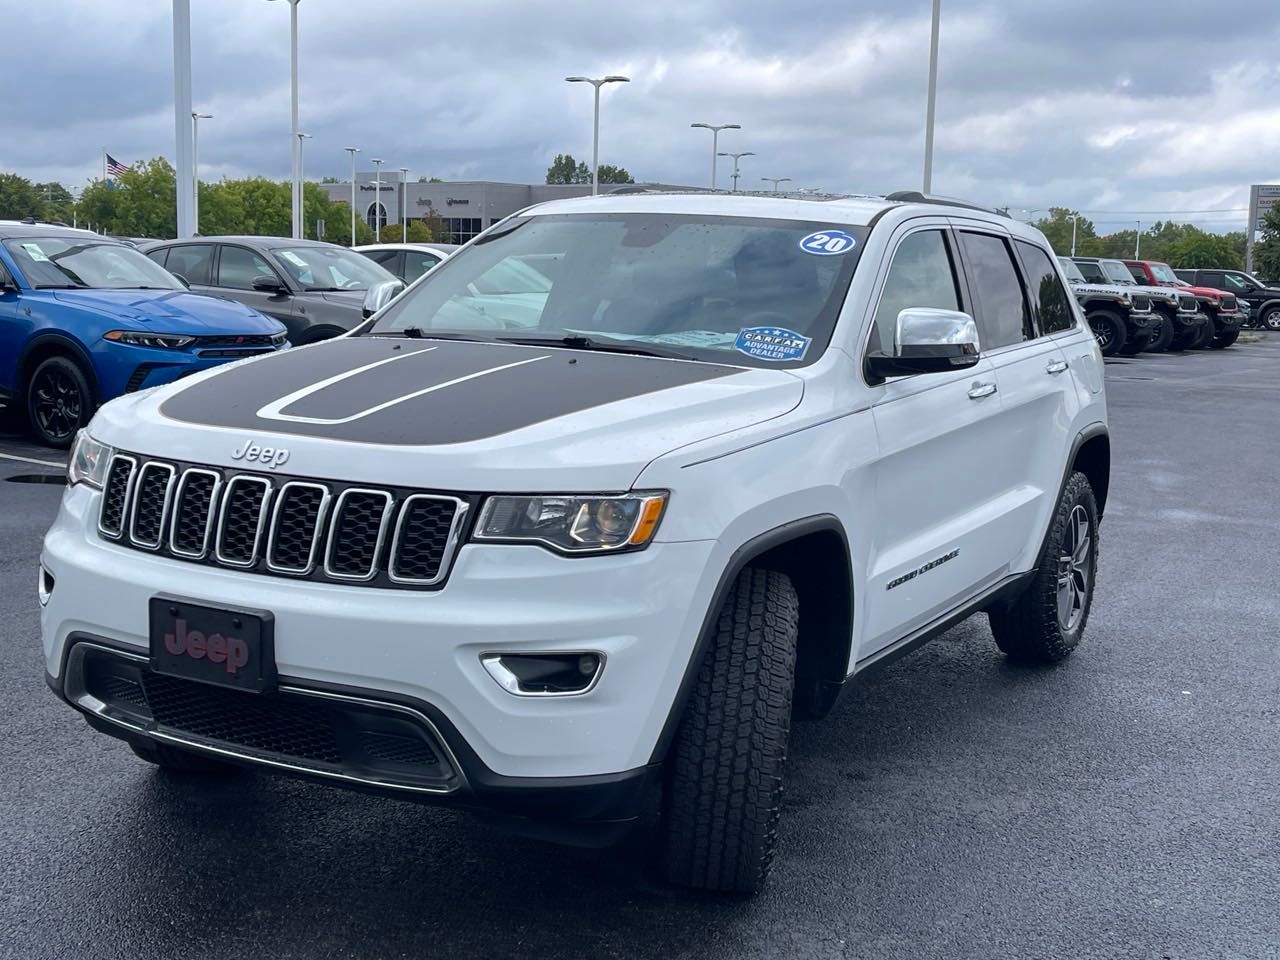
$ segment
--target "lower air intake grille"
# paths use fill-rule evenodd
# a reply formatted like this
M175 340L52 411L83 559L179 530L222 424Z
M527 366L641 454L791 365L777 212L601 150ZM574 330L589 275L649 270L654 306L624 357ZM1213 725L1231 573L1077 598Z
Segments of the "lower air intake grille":
M162 726L203 738L225 742L257 751L279 754L325 764L339 764L343 758L325 707L306 703L291 703L147 672L142 675L146 698L155 721Z

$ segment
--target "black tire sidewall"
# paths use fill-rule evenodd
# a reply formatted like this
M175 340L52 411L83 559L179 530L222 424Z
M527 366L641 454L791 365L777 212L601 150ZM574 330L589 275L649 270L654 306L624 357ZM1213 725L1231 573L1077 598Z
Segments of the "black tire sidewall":
M1083 613L1077 625L1069 631L1058 625L1059 632L1065 645L1073 649L1079 644L1091 612L1098 571L1099 541L1098 533L1099 527L1095 495L1086 477L1081 472L1072 475L1064 494L1064 503L1055 519L1055 528L1050 550L1046 551L1040 576L1048 581L1056 600L1056 567L1062 551L1067 528L1058 518L1063 515L1069 518L1076 505L1084 507L1089 517L1090 543L1090 555L1089 576Z
M1260 325L1268 330L1280 332L1280 306L1274 306L1267 309L1260 317Z
M32 372L25 385L25 399L24 408L29 428L40 442L52 448L64 449L70 447L77 431L87 425L91 419L95 406L94 394L88 378L79 363L65 355L56 355L41 361ZM40 426L34 410L34 386L42 372L52 368L60 369L69 376L80 396L80 413L76 428L65 438L53 438L47 435Z
M1095 310L1086 316L1092 331L1096 326L1104 324L1109 327L1112 335L1110 344L1105 347L1099 342L1099 348L1104 356L1109 357L1122 353L1128 339L1124 321L1119 315L1107 310Z

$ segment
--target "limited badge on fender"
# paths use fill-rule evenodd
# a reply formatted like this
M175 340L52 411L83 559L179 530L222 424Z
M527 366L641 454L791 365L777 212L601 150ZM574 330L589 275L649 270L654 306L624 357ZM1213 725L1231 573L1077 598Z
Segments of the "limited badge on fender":
M803 359L812 338L803 336L793 331L782 328L761 326L741 329L734 344L737 350L755 358L771 361L789 361Z

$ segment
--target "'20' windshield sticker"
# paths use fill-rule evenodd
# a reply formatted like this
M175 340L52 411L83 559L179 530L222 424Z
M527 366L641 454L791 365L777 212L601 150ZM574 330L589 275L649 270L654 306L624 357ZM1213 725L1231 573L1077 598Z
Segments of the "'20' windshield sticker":
M803 359L812 339L785 328L762 326L741 329L734 344L737 350L755 358L770 361L787 361Z
M856 238L848 233L838 230L823 230L805 236L799 243L801 249L810 254L824 256L833 256L845 254L856 247Z

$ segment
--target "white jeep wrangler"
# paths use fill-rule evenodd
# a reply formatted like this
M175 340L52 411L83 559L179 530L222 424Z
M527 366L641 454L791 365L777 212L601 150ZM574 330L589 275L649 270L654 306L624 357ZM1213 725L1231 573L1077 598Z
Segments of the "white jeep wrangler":
M1061 660L1078 645L1090 611L1110 462L1100 352L1041 233L979 207L912 194L827 200L735 195L634 194L545 203L494 226L346 337L218 369L106 404L76 442L62 508L44 543L39 582L48 684L100 731L128 741L140 756L170 770L216 772L247 765L497 813L525 831L604 844L641 822L659 830L662 870L672 882L721 891L756 891L773 856L791 717L827 714L843 685L981 610L1006 655L1031 664Z

